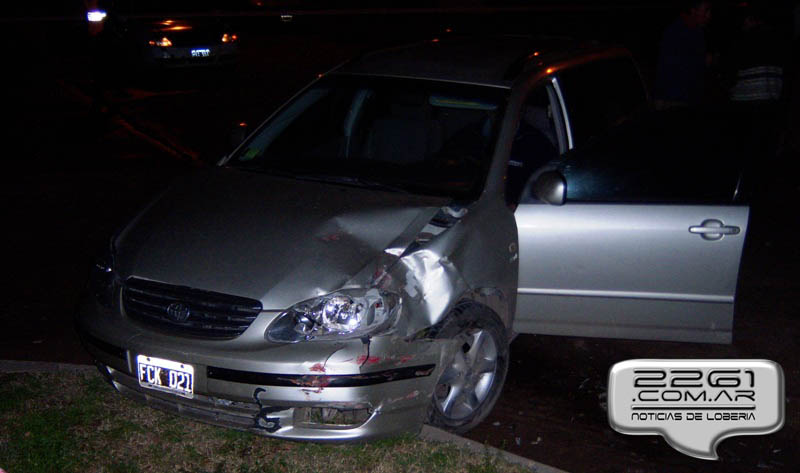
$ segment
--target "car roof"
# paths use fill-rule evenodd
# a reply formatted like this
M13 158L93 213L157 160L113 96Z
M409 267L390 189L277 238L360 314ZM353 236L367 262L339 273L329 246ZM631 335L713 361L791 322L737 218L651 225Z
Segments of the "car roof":
M528 36L499 36L486 38L472 37L445 39L435 39L367 53L339 67L333 72L337 74L355 74L415 78L476 84L507 88L511 87L516 79L525 73L545 68L551 64L570 60L577 61L594 53L610 50L592 42L580 42L565 38L536 38Z

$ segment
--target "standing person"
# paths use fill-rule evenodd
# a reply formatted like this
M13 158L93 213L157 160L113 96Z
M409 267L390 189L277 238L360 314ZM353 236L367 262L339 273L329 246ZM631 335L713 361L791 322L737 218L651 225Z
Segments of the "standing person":
M735 70L734 84L730 92L730 98L732 102L764 105L775 104L781 96L783 84L783 64L785 60L785 49L776 29L767 22L765 6L751 3L742 8L740 35L734 43L731 53L731 59Z
M704 30L711 18L711 3L707 0L686 0L677 19L666 28L661 40L654 91L655 107L660 110L680 107L697 106L703 102L706 70L711 61L707 48Z
M776 28L769 24L767 16L768 10L763 3L751 2L741 8L739 37L734 41L730 54L730 60L732 67L732 86L729 94L737 122L741 127L740 138L744 140L745 156L751 157L748 170L756 192L762 194L766 192L771 169L778 146L778 140L783 127L779 100L782 96L783 82L783 67L787 57L786 39L782 39Z

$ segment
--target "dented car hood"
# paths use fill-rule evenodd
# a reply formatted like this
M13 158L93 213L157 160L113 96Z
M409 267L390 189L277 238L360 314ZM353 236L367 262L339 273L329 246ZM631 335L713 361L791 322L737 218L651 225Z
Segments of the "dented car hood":
M215 168L180 179L138 216L115 240L115 266L121 278L135 277L257 299L261 301L265 310L282 310L298 302L346 287L368 284L377 264L399 256L448 199L279 177L224 168Z

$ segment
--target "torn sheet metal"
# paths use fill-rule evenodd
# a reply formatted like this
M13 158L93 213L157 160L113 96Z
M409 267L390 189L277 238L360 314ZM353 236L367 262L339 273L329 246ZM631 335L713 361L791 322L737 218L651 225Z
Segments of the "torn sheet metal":
M444 317L457 298L469 289L468 285L454 265L447 257L443 257L431 250L425 249L416 252L401 259L398 263L398 270L404 273L402 279L403 285L404 307L409 315L407 330L409 334L427 326L433 325Z
M375 269L371 284L400 294L403 299L403 320L398 321L398 333L407 336L440 322L460 300L470 299L491 309L509 326L515 303L518 256L516 227L513 221L508 218L508 208L477 204L469 209L444 207L422 229L416 238L392 266L380 266ZM476 220L484 220L484 225L476 225Z
M257 429L263 430L269 433L273 433L277 431L281 428L281 423L282 419L287 417L292 414L286 407L276 407L264 406L259 397L260 394L266 391L264 388L257 388L253 394L253 398L260 408L259 411L254 418L254 423L253 427Z

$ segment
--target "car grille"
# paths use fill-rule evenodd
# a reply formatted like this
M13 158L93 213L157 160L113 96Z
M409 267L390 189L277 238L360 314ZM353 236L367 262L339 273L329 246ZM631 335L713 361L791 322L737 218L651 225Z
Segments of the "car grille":
M132 278L126 281L123 293L123 303L126 315L133 319L162 329L168 332L210 338L233 338L244 332L260 313L262 306L258 300L177 286Z

